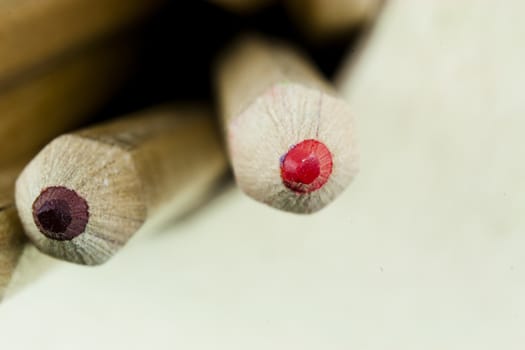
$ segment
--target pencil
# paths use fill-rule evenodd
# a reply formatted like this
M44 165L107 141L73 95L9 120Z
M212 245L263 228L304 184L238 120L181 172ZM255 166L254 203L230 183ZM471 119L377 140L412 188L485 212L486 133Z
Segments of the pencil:
M1 82L42 63L67 51L119 31L145 18L156 10L164 0L65 0L34 0L32 1L6 1L0 2L0 31L2 39L0 43L0 82Z
M47 142L54 137L86 120L108 100L116 91L133 69L133 47L124 42L116 44L111 42L85 49L72 56L57 62L57 66L49 68L4 90L0 90L0 137L7 146L0 150L0 301L18 268L19 258L25 252L27 245L20 221L16 212L14 200L14 183L25 163Z
M94 265L104 263L126 243L148 218L159 212L168 202L180 209L192 207L207 195L226 168L226 158L221 148L220 139L209 112L201 107L183 106L165 106L141 112L129 117L58 137L42 150L23 171L16 184L16 204L25 230L30 239L42 252L61 259L79 264Z
M0 168L0 302L9 297L16 294L48 271L53 261L30 245L27 238L24 234L22 226L16 210L14 199L14 184L17 176L22 168L22 163Z
M312 213L324 207L345 189L356 173L356 146L354 140L354 129L350 111L347 105L304 57L287 45L269 41L256 37L246 37L241 39L220 59L216 69L218 97L221 108L227 146L235 177L241 189L247 194L257 200L279 209L297 213Z
M276 0L210 0L211 3L214 3L230 11L242 14L252 13L270 4Z
M26 241L22 231L22 227L16 212L13 197L13 189L14 181L18 172L18 167L3 168L0 173L0 301L1 301L8 286L19 259L21 255Z
M291 13L295 18L302 29L314 40L324 40L334 38L342 37L357 26L371 22L378 13L384 0L287 0L286 3Z
M13 202L2 202L3 207L0 210L0 301L2 300L5 292L9 284L25 245L25 239Z
M42 147L54 137L80 124L103 106L117 91L134 69L135 46L126 40L120 39L116 42L112 41L84 49L71 56L58 61L56 65L37 73L6 88L0 90L0 138L8 147L3 147L0 151L0 168L25 159L27 161Z

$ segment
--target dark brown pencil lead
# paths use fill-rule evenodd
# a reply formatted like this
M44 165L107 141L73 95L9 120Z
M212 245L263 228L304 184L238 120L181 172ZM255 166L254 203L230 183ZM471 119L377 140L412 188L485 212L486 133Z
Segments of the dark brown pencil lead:
M74 191L61 186L49 187L43 190L40 195L33 204L33 217L36 225L43 234L49 238L60 241L71 240L84 232L89 218L89 208L87 202Z

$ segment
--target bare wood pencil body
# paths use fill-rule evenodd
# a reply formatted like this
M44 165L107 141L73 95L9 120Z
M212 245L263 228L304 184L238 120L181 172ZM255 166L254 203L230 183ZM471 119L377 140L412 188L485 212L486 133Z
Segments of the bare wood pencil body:
M319 40L342 35L357 26L372 21L380 10L383 0L287 0L288 6L300 25L308 35L315 39Z
M14 202L9 202L6 207L0 208L0 302L2 299L5 291L8 286L19 259L23 251L25 243L25 238L22 231L21 225L14 206Z
M124 42L122 44L108 43L101 46L87 48L76 55L60 61L58 66L52 67L7 89L0 90L0 136L5 146L0 151L0 300L17 268L18 261L26 246L21 224L15 209L14 196L14 186L15 180L25 164L44 144L54 137L86 120L91 114L102 106L115 92L125 79L133 65L133 48Z
M167 202L177 201L180 207L191 207L205 196L225 170L226 162L210 113L198 107L165 107L143 112L128 118L59 137L52 142L31 161L17 181L16 190L16 203L25 229L32 242L42 251L55 257L81 264L94 265L103 263L119 250L142 225L146 219L155 213Z
M257 200L283 210L299 213L312 213L322 208L336 197L351 181L356 171L356 150L352 120L348 106L339 98L331 87L307 61L291 48L252 37L241 39L222 59L217 66L217 85L228 149L236 180L243 191Z
M79 124L96 111L113 95L126 79L134 67L133 46L128 46L127 40L120 43L111 42L79 51L77 55L58 61L56 66L48 69L7 89L0 90L0 138L7 147L0 149L0 167L25 159L27 162L33 154L48 141L57 135Z
M269 5L276 0L210 0L210 2L214 3L227 9L231 11L243 14L246 13L250 13L258 10L263 7Z
M17 264L19 258L22 253L26 239L23 234L21 224L16 211L13 198L13 189L14 181L18 172L18 168L5 168L1 170L0 175L0 302L10 281Z
M13 295L44 274L50 266L52 260L39 252L28 243L28 239L24 234L22 226L16 210L14 199L14 184L17 176L20 172L22 168L21 164L15 164L10 167L2 167L0 170L0 302L12 295Z
M11 0L0 2L0 82L64 52L72 48L119 30L146 16L159 7L163 0L130 0L126 1L118 0Z

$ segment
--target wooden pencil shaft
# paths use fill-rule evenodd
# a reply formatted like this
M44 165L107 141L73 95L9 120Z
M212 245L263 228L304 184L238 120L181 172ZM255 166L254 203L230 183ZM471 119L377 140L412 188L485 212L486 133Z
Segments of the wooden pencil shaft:
M8 286L17 263L22 253L25 242L25 238L23 235L21 225L14 206L14 203L10 203L8 207L0 208L0 302L2 299L5 291Z
M356 171L357 158L353 132L353 124L348 107L337 95L331 86L301 54L284 44L267 41L257 37L246 37L239 40L220 60L216 68L217 88L228 149L235 176L242 190L255 199L280 209L298 213L309 213L319 210L338 195L351 181Z
M17 271L18 261L25 248L25 240L20 221L16 213L14 199L14 185L16 177L25 163L37 152L38 148L55 136L82 122L110 98L132 69L134 47L126 40L120 40L120 44L108 43L85 49L75 55L60 61L58 66L49 69L7 90L3 90L0 96L0 138L10 147L4 147L0 152L0 299L1 299L13 275Z
M226 122L229 122L240 113L259 96L276 84L283 83L283 84L294 83L310 87L331 94L335 94L335 90L330 85L304 56L282 43L267 41L257 36L247 36L240 39L222 59L217 70L220 100L223 111L222 115Z
M41 147L52 138L83 122L103 105L117 90L133 70L134 64L135 46L127 40L119 39L119 42L110 42L80 51L74 55L58 62L56 66L50 68L29 79L0 92L0 138L8 146L0 149L0 168L23 159L27 161Z
M27 286L31 284L48 270L55 261L41 253L33 246L28 241L23 231L22 225L16 210L14 198L12 194L14 186L14 175L21 169L17 166L12 169L0 172L0 178L9 179L9 186L0 186L0 203L0 303L5 298L14 295Z
M21 224L16 211L13 198L13 189L15 179L21 167L17 166L3 168L0 172L0 302L10 281L17 264L19 258L22 253L26 239L23 234Z
M359 25L372 21L377 14L384 0L287 0L287 4L291 12L296 18L299 24L303 29L312 39L319 40L324 40L333 37L339 37Z
M165 0L67 0L16 0L0 2L0 58L0 82L9 79L22 72L70 49L117 31L147 16L160 6Z
M16 202L25 229L30 239L41 251L55 257L80 264L94 265L104 263L121 248L142 225L146 219L158 212L169 202L180 210L193 206L205 196L225 171L226 162L214 124L209 112L205 108L193 106L166 106L142 112L130 117L59 137L43 149L27 166L17 181L16 190Z
M274 0L210 0L210 2L214 3L223 7L231 11L241 13L241 14L248 13L255 11L274 2Z

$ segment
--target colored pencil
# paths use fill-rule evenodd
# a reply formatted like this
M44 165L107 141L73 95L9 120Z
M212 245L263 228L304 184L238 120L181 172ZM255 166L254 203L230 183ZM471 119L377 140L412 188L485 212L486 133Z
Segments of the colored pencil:
M112 96L132 70L133 64L133 48L122 41L122 44L108 43L85 49L70 57L59 61L57 65L28 78L9 88L0 91L0 137L7 146L0 149L0 300L17 268L18 260L25 247L21 225L15 209L14 198L14 183L23 166L44 144L63 132L84 122Z
M226 168L226 159L221 147L220 139L208 110L194 106L164 106L141 112L128 117L58 137L42 150L23 171L16 184L16 202L23 225L30 239L41 251L57 258L76 263L90 265L102 264L115 254L136 232L148 218L161 211L166 204L176 202L180 210L194 206L206 197Z
M220 59L216 70L218 96L230 158L236 179L241 189L247 194L257 200L279 209L297 213L311 213L323 208L344 190L352 180L357 170L357 156L351 112L345 101L339 97L331 86L301 54L286 44L278 43L252 36L242 38Z

